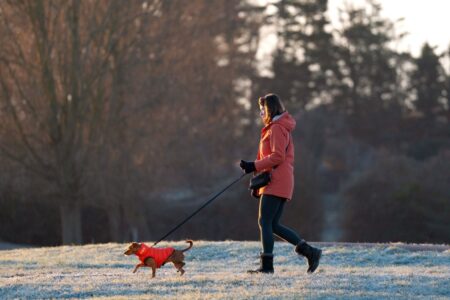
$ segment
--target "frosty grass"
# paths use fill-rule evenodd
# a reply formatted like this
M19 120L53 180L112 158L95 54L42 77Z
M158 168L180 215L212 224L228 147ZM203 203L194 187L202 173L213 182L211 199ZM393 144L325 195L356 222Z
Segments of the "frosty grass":
M297 256L289 244L277 241L274 251L275 275L249 275L246 270L258 267L260 246L258 242L225 241L221 242L194 241L194 247L186 253L185 275L180 277L171 263L156 271L156 278L151 279L151 270L143 267L135 274L131 273L138 260L136 256L123 256L126 244L105 244L7 250L0 251L0 299L21 298L73 298L154 299L339 299L450 299L450 247L422 249L410 249L403 244L313 244L323 248L323 257L317 271L311 275L306 273L307 267L306 260ZM181 249L188 245L183 241L159 243L158 247L171 246Z

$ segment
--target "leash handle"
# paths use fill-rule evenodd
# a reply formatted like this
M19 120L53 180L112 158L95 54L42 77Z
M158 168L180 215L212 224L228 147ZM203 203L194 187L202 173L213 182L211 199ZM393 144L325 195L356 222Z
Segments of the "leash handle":
M244 173L238 178L232 182L223 189L212 198L210 199L206 202L193 213L183 221L165 235L153 244L154 247L156 245L184 224L189 220L201 210L213 201L220 195L233 185L239 181L245 176L250 173Z

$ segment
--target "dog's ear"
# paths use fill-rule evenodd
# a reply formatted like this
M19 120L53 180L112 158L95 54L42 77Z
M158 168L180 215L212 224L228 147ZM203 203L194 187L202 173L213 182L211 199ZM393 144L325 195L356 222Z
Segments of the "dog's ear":
M136 248L140 247L140 243L134 242L132 242L131 246L132 248Z

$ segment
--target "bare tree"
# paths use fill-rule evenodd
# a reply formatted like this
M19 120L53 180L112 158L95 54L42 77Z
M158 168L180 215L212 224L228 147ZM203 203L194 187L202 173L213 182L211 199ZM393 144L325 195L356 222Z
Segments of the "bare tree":
M82 242L81 225L81 207L83 200L82 190L87 182L87 166L91 163L95 153L109 134L110 126L120 111L123 100L118 90L123 89L121 79L125 76L123 67L136 49L142 29L143 16L149 9L144 9L139 1L132 1L125 4L121 1L63 1L19 0L15 1L0 1L0 28L2 35L0 49L0 99L2 107L0 153L46 180L51 185L50 196L59 199L62 230L62 240L64 244Z

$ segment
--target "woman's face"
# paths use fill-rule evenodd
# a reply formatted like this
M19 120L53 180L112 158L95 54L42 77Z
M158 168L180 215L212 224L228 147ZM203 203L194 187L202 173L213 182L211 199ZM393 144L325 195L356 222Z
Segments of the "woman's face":
M260 117L263 118L264 118L265 114L265 110L264 106L260 106L262 105L258 106L260 107Z

